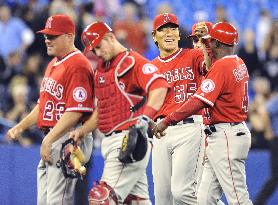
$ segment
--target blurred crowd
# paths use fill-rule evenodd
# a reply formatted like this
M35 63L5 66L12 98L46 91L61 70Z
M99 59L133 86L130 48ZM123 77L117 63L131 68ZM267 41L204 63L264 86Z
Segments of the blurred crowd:
M240 1L233 1L228 5L221 1L210 1L198 0L194 6L191 2L177 0L167 1L143 0L18 0L8 0L0 2L0 94L1 98L0 105L0 141L5 142L5 132L14 122L18 122L33 108L38 98L40 84L44 70L49 58L46 54L43 36L37 35L36 31L42 29L48 16L60 13L66 14L72 17L78 25L77 29L76 44L79 49L83 49L80 39L81 32L90 23L97 20L104 20L113 28L114 32L123 45L139 52L151 60L158 55L158 50L153 42L151 34L153 17L157 14L167 12L177 13L178 17L184 21L180 22L182 27L180 47L192 47L192 42L185 37L191 33L191 27L195 22L207 20L212 22L231 21L240 31L240 42L237 48L237 53L246 63L251 79L249 87L250 104L248 125L252 131L253 141L253 148L267 148L267 142L265 136L268 136L269 122L263 123L261 115L265 110L265 105L278 91L278 17L277 13L278 3L270 0L261 1L257 0L250 0L247 7ZM19 143L25 146L42 142L42 133L34 127L23 135ZM94 56L89 56L93 65L95 65ZM96 146L99 146L99 141L96 141ZM243 9L244 13L236 9ZM237 16L241 12L241 19ZM188 13L188 5L191 9Z

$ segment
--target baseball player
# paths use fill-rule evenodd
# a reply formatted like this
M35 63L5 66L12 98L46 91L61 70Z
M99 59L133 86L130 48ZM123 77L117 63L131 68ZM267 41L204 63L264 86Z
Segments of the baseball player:
M192 27L192 33L186 38L190 38L192 39L192 43L194 48L198 48L203 50L204 58L204 60L208 69L212 66L210 65L216 61L216 60L213 56L211 50L211 49L208 43L204 44L204 40L203 42L202 37L206 36L212 27L214 25L210 22L196 22ZM203 160L207 160L206 149L208 144L207 141L207 135L205 138L205 148L204 153L203 153L200 155L203 159L201 161L203 165L205 161ZM198 188L200 184L201 175L202 177L203 166L201 166L201 168L197 185ZM217 205L224 205L224 203L219 199L217 199ZM204 111L203 114L204 116Z
M123 164L118 159L123 138L128 132L129 127L133 125L139 128L146 134L150 122L162 105L168 89L168 84L156 67L136 52L129 50L119 43L109 26L102 22L94 22L85 29L82 34L82 41L85 46L85 52L92 51L101 59L96 71L94 81L95 86L94 90L97 100L97 108L88 121L85 122L83 126L74 131L71 135L75 140L79 140L82 136L98 127L100 131L104 133L106 137L102 140L102 152L105 162L103 173L99 184L94 186L90 192L89 199L90 204L133 204L147 205L151 204L149 197L146 170L148 164L150 153L150 146L149 142L146 156L140 161L128 164ZM148 101L143 103L146 96Z
M200 176L202 167L201 163L204 141L202 110L171 125L167 133L167 137L160 139L154 138L154 143L152 157L152 168L154 183L155 204L183 204L197 204L197 183ZM183 49L178 47L178 42L180 39L179 25L177 17L173 14L168 13L164 13L156 16L153 23L153 39L161 54L151 62L157 66L168 82L170 86L170 90L167 94L164 104L154 117L156 122L161 120L172 112L180 108L196 91L201 84L203 76L206 71L202 49ZM207 24L202 24L200 28L208 30ZM194 28L193 35L195 34Z
M90 114L93 110L93 96L92 92L93 76L93 70L87 58L74 46L75 26L72 20L67 15L55 15L48 18L45 25L45 29L37 32L44 34L47 50L47 54L54 57L48 65L40 88L40 96L37 104L28 116L27 116L14 127L9 130L7 134L10 138L15 139L25 130L36 123L45 135L40 150L41 159L38 166L37 173L38 194L37 201L37 205L64 204L70 205L74 203L74 190L77 179L65 178L60 168L57 168L56 163L60 157L60 151L62 144L68 137L67 132L81 122L86 114ZM85 155L86 161L90 158L92 150L92 137L87 137L82 140L81 147Z
M217 59L208 72L200 87L191 99L186 102L177 110L170 114L154 127L154 133L159 139L165 135L164 130L170 125L188 117L206 107L204 123L207 125L205 131L208 136L208 140L207 155L208 159L205 165L199 190L197 199L199 205L212 205L216 204L222 193L223 190L230 205L248 204L252 204L249 198L246 182L245 163L251 144L251 134L244 121L246 120L248 109L248 81L249 77L247 69L242 59L234 54L234 47L238 41L238 32L234 26L226 22L219 22L214 25L210 31L208 36L211 41L210 43L213 55Z

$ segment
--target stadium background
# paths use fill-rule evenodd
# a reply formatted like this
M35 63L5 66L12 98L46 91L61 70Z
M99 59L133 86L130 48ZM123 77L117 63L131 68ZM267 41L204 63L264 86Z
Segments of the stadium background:
M260 120L259 106L264 106L271 97L277 93L278 87L278 0L235 0L231 1L221 0L174 0L170 1L152 0L57 0L0 0L0 135L0 200L2 205L27 205L36 204L36 167L39 160L39 145L42 139L42 134L38 129L33 128L24 133L18 142L11 142L4 137L7 129L24 117L33 107L38 97L40 83L46 63L49 61L42 36L36 35L36 31L42 29L48 16L58 13L64 13L70 15L77 24L76 44L79 49L83 49L80 40L80 33L88 24L95 20L104 20L112 27L116 35L124 45L141 53L151 60L158 55L158 51L151 38L152 22L155 15L162 12L174 12L178 17L180 22L182 39L180 43L181 47L191 47L191 41L185 37L191 32L191 26L198 21L207 20L212 22L225 21L232 22L240 31L240 42L237 48L237 54L245 60L250 74L250 111L248 124L252 132L252 147L246 167L247 171L247 180L251 197L253 200L270 173L268 144L264 137L265 127ZM95 151L90 164L88 180L88 188L101 174L103 162L99 150L102 135L96 134ZM278 204L278 192L272 196L268 204ZM149 165L148 171L151 195L153 200L151 168ZM88 56L94 66L95 66L95 56Z

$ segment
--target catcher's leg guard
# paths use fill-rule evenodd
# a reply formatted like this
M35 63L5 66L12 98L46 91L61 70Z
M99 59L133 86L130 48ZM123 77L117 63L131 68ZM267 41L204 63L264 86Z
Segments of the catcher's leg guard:
M117 198L115 193L112 187L111 187L104 182L100 182L99 184L94 183L94 185L92 189L90 191L88 199L89 201L89 205L118 205Z
M135 195L129 194L124 201L124 203L122 204L127 205L151 205L151 203L149 199L140 197Z

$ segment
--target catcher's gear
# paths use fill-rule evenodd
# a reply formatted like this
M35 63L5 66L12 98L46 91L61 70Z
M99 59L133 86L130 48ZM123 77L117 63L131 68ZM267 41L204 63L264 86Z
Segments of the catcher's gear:
M81 165L85 162L85 158L84 154L80 148L75 141L71 138L62 143L61 151L60 152L60 158L56 165L57 167L62 169L62 173L64 174L65 178L81 178L83 177L81 176L86 174L86 168Z
M104 182L100 182L98 185L95 181L94 183L94 187L90 190L88 198L89 202L89 205L110 205L111 200L112 201L115 203L112 203L118 205L117 198L117 197L112 187L111 187Z
M162 26L168 23L177 24L175 25L179 26L179 23L177 18L176 15L169 13L162 13L164 14L160 14L155 17L153 24L153 32L160 28Z
M106 23L100 22L94 22L86 27L81 36L81 38L82 42L85 47L84 53L86 53L89 51L93 50L101 41L106 33L111 32L112 30Z
M224 44L230 45L232 46L237 44L238 42L238 34L237 30L232 24L225 22L220 22L215 24L214 24L211 30L207 36L203 37L204 38L211 38L216 40Z
M145 156L147 151L148 141L147 143L147 138L145 135L146 133L143 134L142 130L134 126L133 126L129 128L129 134L125 135L122 141L122 144L119 156L119 160L123 163L131 163L136 162L142 160Z

